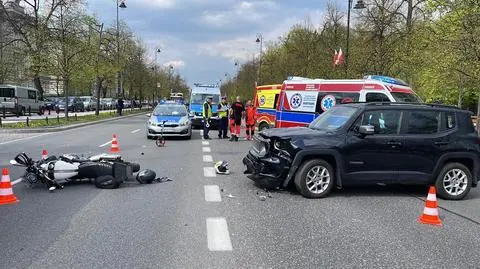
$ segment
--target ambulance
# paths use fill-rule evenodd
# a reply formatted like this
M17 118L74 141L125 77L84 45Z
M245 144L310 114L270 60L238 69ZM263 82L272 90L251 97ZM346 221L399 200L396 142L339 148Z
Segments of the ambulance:
M283 83L276 107L275 122L275 128L306 126L322 113L330 109L337 104L353 102L386 102L419 103L423 102L408 85L408 84L398 79L384 76L370 75L358 80L337 80L315 79L296 77L291 77Z
M281 90L282 84L275 85L265 85L256 87L256 92L254 101L254 105L257 111L257 119L256 123L259 130L260 131L267 128L273 128L275 125L276 108L280 94Z

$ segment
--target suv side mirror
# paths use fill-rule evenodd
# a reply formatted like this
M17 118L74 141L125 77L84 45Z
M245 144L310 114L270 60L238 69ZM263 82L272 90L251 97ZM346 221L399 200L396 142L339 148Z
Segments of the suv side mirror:
M361 125L358 130L360 134L365 135L373 135L374 133L374 126L370 125Z

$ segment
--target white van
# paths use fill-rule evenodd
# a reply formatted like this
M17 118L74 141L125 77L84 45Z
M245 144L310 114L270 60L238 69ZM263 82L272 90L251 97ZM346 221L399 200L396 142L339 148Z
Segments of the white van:
M13 113L19 115L25 115L29 110L36 113L40 114L43 112L44 102L39 100L38 91L37 89L27 87L11 85L0 85L0 113L3 113L4 109L6 112Z

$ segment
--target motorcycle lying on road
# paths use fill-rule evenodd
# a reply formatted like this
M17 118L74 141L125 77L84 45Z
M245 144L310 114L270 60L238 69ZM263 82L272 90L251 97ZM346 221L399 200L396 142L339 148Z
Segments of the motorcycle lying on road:
M121 183L133 177L133 173L140 171L140 165L136 163L125 162L120 155L112 154L101 154L92 156L87 158L78 156L73 154L65 154L58 157L54 156L50 156L45 159L35 161L25 153L21 153L9 162L13 165L25 167L26 171L21 179L30 186L39 182L45 184L51 192L57 189L63 189L65 183L74 181L89 180L93 179L96 187L106 189L114 189L119 187Z

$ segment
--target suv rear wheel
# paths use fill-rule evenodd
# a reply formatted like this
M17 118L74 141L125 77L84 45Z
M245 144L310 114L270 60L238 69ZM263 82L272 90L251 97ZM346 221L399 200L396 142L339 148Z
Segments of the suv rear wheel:
M334 171L331 165L327 162L321 159L314 159L306 161L302 164L296 174L294 182L297 190L304 196L310 198L321 198L327 196L330 192L333 187L335 179Z
M439 195L441 198L449 200L458 200L462 199L467 195L471 188L472 184L472 175L467 167L460 163L447 163L440 172L436 180L435 185Z

